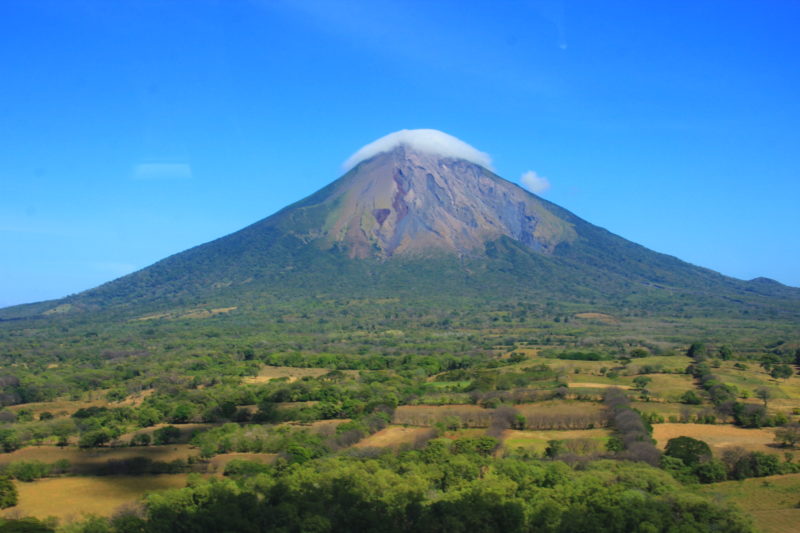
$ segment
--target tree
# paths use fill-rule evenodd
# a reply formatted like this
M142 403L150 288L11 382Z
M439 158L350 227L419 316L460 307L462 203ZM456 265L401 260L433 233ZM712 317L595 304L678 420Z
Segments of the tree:
M638 376L632 381L638 390L644 390L647 386L652 380L651 378L644 376Z
M150 435L146 433L140 433L135 435L131 438L130 445L133 446L146 446L150 445L152 440Z
M98 447L111 441L111 433L105 428L89 431L81 435L79 442L79 447L83 448Z
M800 423L794 422L776 430L775 433L775 441L784 446L791 447L796 447L800 440Z
M770 373L771 377L775 379L787 379L793 375L794 373L791 367L787 364L781 364L774 367Z
M764 402L764 406L766 409L768 405L768 401L771 397L771 391L765 387L761 387L756 390L756 396Z
M669 440L665 449L665 454L671 457L680 459L688 466L692 467L705 462L711 459L712 453L708 444L703 441L689 437L681 436Z
M727 345L723 345L719 347L718 353L719 357L723 360L730 360L733 354L732 349Z
M12 480L6 476L0 476L0 509L11 507L16 505L18 500L18 496L16 488Z
M691 390L687 390L681 397L681 401L686 404L693 405L698 405L702 403L702 399L700 397L695 391Z
M173 443L182 436L179 428L170 425L157 429L153 434L153 439L155 444L161 445Z
M773 369L773 368L781 363L780 359L777 355L773 354L765 354L760 359L760 365L766 372L770 373Z
M687 351L687 356L697 359L702 360L706 355L706 347L704 343L699 342L695 342L690 345Z

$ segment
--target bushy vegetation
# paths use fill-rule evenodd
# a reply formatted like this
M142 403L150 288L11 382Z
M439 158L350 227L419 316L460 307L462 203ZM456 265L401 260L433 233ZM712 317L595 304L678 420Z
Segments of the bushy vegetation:
M419 451L370 459L348 457L328 458L294 465L280 464L269 467L239 464L230 468L231 480L193 480L188 488L149 495L146 501L144 515L119 515L105 522L92 524L92 531L129 531L133 523L138 531L336 531L466 531L637 532L664 531L677 527L699 531L751 532L747 520L735 513L718 507L685 490L667 474L645 465L612 461L595 462L577 471L562 463L491 458L492 442L478 439L449 441L438 438Z

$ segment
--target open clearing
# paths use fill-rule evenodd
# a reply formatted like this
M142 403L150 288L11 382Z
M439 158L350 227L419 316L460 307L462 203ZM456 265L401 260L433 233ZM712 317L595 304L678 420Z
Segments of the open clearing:
M104 516L110 516L119 506L136 502L143 494L150 491L185 487L188 474L166 474L153 476L68 477L43 479L28 483L15 482L19 495L19 502L17 506L1 511L0 516L31 516L42 519L53 516L65 521L80 519L82 514L89 513Z
M436 423L443 421L448 417L455 417L460 419L462 424L472 427L488 427L491 419L492 410L483 408L479 406L470 404L454 405L432 406L428 405L400 406L394 411L393 424L401 425L430 426Z
M563 440L569 449L571 447L588 449L596 447L597 451L604 451L606 443L612 432L606 429L586 429L584 430L545 430L541 431L519 430L507 430L503 432L502 438L505 448L510 451L520 447L540 454L544 453L550 440ZM593 445L585 446L575 441L594 441Z
M774 429L749 429L728 425L686 424L665 423L653 425L653 437L656 441L659 448L664 449L669 439L681 436L686 436L707 442L716 456L723 448L733 446L740 446L750 451L758 451L775 454L782 453L783 449L774 445Z
M389 426L367 437L354 445L355 448L368 448L372 447L383 448L396 448L404 444L414 444L418 438L428 435L431 430L426 428L416 427Z
M326 368L301 368L291 367L269 366L264 366L259 372L257 376L245 377L242 382L251 384L258 383L263 383L277 379L286 378L289 382L293 382L305 377L319 377L332 371Z
M169 462L178 459L186 459L190 456L198 455L198 450L186 444L158 446L106 448L96 448L84 450L73 447L39 446L25 447L10 453L0 454L0 465L18 461L32 461L36 460L49 463L64 459L69 460L75 473L91 473L108 461L130 459L136 457L145 457L155 461Z
M573 316L576 318L582 319L584 320L595 321L606 324L619 324L620 321L615 317L611 315L603 313L593 312L585 312L581 313L578 313Z
M134 435L141 434L147 434L152 436L155 431L163 427L170 426L177 427L180 431L180 437L174 442L179 443L188 443L195 433L204 431L216 426L216 424L206 423L192 423L188 424L159 424L143 429L127 433L120 436L114 441L120 445L127 445Z
M228 463L236 459L256 462L264 464L270 464L277 458L278 454L264 453L255 453L236 452L232 453L219 454L211 458L209 462L209 467L208 471L221 475L224 473L225 467Z
M108 406L108 402L103 397L104 395L97 391L93 392L97 399L83 400L78 400L60 399L47 402L40 402L12 405L3 407L11 412L28 411L36 418L43 412L50 412L56 417L63 417L70 416L81 408Z
M581 382L571 382L567 384L569 388L603 389L610 388L630 389L633 387L626 385L621 385L613 383L609 383L587 382L579 381Z
M701 492L711 496L720 501L734 503L753 517L756 524L760 530L766 533L780 533L797 531L800 526L800 508L797 507L800 502L800 474L787 474L787 475L753 478L740 481L730 481L706 485L700 488Z

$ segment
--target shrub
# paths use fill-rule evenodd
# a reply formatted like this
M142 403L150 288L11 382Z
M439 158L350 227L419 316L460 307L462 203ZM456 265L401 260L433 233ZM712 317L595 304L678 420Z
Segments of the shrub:
M178 440L181 436L181 432L179 428L170 425L157 429L153 434L153 442L158 445L170 444Z
M18 500L18 496L16 488L14 484L8 476L0 476L0 509L11 507L16 505Z

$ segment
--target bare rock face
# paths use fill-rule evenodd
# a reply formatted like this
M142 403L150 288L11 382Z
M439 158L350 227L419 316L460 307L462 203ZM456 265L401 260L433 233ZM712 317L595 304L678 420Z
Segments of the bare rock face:
M352 257L411 255L425 255L440 252L468 255L483 250L486 242L505 235L539 252L551 253L560 242L570 242L577 237L571 224L555 216L544 207L540 199L478 165L462 159L449 158L414 150L403 144L360 163L337 182L337 186L320 203L327 204L325 221L321 234L306 237L318 238L329 246L338 245L344 247Z

